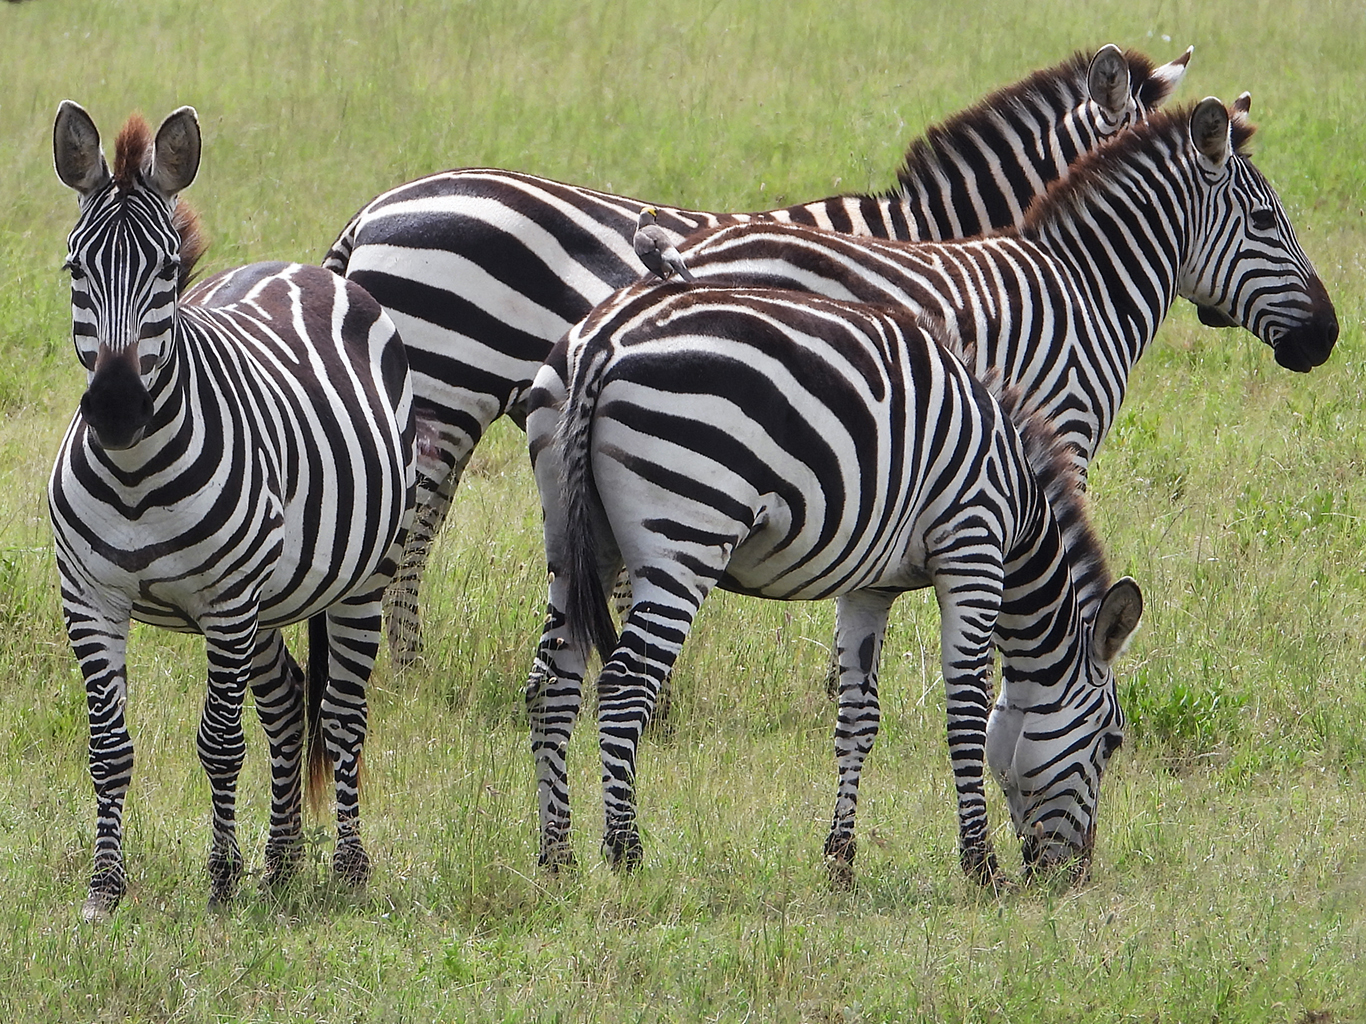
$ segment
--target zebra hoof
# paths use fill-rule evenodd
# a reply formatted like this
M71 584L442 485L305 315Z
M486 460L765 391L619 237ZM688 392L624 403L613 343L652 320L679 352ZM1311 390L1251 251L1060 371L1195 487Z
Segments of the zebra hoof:
M960 861L965 874L985 889L990 888L996 895L1002 895L1011 889L1012 883L1001 870L993 852L988 846L963 849L960 853Z
M209 907L218 908L230 902L236 892L244 867L240 854L235 849L225 854L211 853L207 869L210 885Z
M643 846L638 832L634 829L620 828L611 830L604 836L602 847L603 854L614 871L630 872L639 867L643 859Z
M120 894L96 891L92 889L81 906L81 916L83 921L89 924L98 925L110 920L120 900Z
M566 841L546 847L541 851L538 861L538 867L554 876L562 871L571 872L577 869L577 861L572 849Z
M296 877L303 855L302 842L292 841L275 847L268 844L265 856L265 869L261 879L261 889L269 893L278 892Z
M371 863L367 853L358 842L338 847L334 854L333 871L338 880L350 888L361 889L367 885L371 875Z
M856 880L854 865L857 849L856 841L852 835L838 835L832 833L827 838L824 849L827 870L832 887L838 890L848 890L854 888Z

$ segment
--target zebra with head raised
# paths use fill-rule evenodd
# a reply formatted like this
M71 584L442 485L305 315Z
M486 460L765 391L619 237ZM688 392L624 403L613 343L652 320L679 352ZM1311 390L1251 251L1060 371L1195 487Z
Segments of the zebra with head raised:
M119 134L111 173L94 122L79 105L63 101L53 129L57 176L79 195L80 214L68 240L74 343L89 384L57 456L48 488L64 617L86 684L89 713L89 765L98 803L94 863L84 915L93 920L112 911L126 890L121 818L134 758L126 720L126 648L130 619L205 635L209 682L196 744L212 790L213 836L208 862L212 902L229 899L244 867L235 831L235 788L245 752L241 716L246 688L252 689L270 749L272 790L265 880L273 884L290 875L301 853L301 765L306 717L312 720L310 757L316 773L330 754L335 774L338 838L333 867L350 882L364 882L369 863L358 832L357 769L366 727L365 686L379 645L381 591L394 572L411 513L414 482L410 384L404 350L392 322L362 289L318 267L269 263L227 271L183 292L204 246L195 215L177 196L197 175L202 141L195 111L182 106L155 133L135 114ZM299 670L284 646L280 626L311 620L308 707Z
M1043 413L1075 451L1083 472L1114 421L1130 375L1177 295L1251 331L1272 348L1279 364L1303 373L1327 360L1339 333L1334 307L1274 190L1245 154L1254 127L1246 120L1251 98L1244 93L1230 110L1213 96L1185 110L1160 112L1078 160L1069 176L1034 203L1021 229L976 240L911 244L845 237L799 227L759 223L725 227L690 238L682 253L699 283L794 288L841 300L889 303L927 313L945 322L951 343L978 377L994 371L1021 391L1027 408Z
M505 412L522 422L530 382L554 343L615 290L638 280L643 272L632 245L642 205L658 208L658 223L674 242L700 228L756 218L788 222L855 234L911 240L966 236L1019 224L1030 201L1066 172L1072 161L1163 103L1184 75L1191 51L1159 67L1142 55L1107 45L1092 55L1080 54L989 96L911 144L896 187L880 195L838 196L759 214L731 215L679 209L497 169L463 169L432 175L396 187L367 203L348 223L323 260L325 266L365 286L397 321L412 361L418 436L418 511L401 571L386 597L390 640L399 659L410 659L420 650L417 593L431 541L444 519L461 473L483 434Z
M633 867L642 855L634 802L636 744L700 604L713 587L779 600L836 599L840 657L837 802L825 850L837 877L848 877L855 854L854 821L861 768L878 728L877 667L890 605L904 591L934 586L940 608L949 744L957 792L961 859L967 873L993 885L1001 879L988 836L984 781L988 762L1006 795L1029 870L1090 861L1101 772L1122 738L1123 721L1111 665L1141 615L1141 595L1131 579L1112 584L1086 518L1079 478L1042 421L1021 435L984 387L906 312L867 304L844 304L791 292L695 286L636 287L571 331L535 382L528 430L543 507L550 584L548 616L526 692L540 803L541 863L552 868L573 861L565 757L591 644L605 661L597 686L605 810L604 849L613 865ZM618 640L606 608L604 588L624 564L634 593ZM1001 691L993 711L989 674L993 647L1001 654Z

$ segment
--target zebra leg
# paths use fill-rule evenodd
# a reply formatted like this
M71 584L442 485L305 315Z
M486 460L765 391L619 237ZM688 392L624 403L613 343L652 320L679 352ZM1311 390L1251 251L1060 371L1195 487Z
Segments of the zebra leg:
M115 909L127 888L122 853L122 828L123 810L134 763L134 746L126 725L125 706L127 697L126 648L129 620L103 612L82 598L64 575L62 588L63 614L69 639L85 681L89 721L88 766L96 797L97 814L92 873L87 896L82 906L82 917L87 921L105 920Z
M371 866L360 835L359 791L362 750L368 727L367 687L379 647L381 632L381 592L350 597L329 608L325 616L327 635L327 684L320 708L319 724L332 766L336 799L337 843L333 861L333 872L347 884L358 888L368 883ZM310 657L323 656L321 651L311 651Z
M1005 884L989 839L984 785L986 727L992 704L990 677L994 631L1001 606L1003 572L999 563L991 564L978 545L975 552L980 560L951 564L947 559L931 564L941 616L941 661L946 690L947 737L958 803L960 862L969 877L999 890Z
M861 591L837 598L835 659L838 665L838 712L834 743L839 780L831 829L824 850L832 882L842 887L854 882L853 862L856 854L854 827L862 767L875 741L880 722L877 684L881 651L890 607L897 594L880 591Z
M208 685L197 737L198 755L210 783L212 806L212 839L207 868L210 885L210 906L222 905L233 896L244 866L237 839L235 818L236 788L246 751L241 716L257 639L256 617L252 614L201 625L205 632L208 667Z
M635 795L635 759L640 737L654 709L659 689L668 677L700 605L720 574L712 578L671 579L667 590L637 579L633 606L625 622L619 642L598 677L599 733L604 805L603 852L612 868L630 870L638 866L644 856L637 823Z
M302 770L304 735L304 683L302 671L286 649L280 630L267 630L259 638L253 663L251 685L258 716L266 735L271 767L271 821L265 851L265 872L261 883L267 888L279 888L295 874L302 856Z
M433 544L447 516L455 490L482 432L489 425L482 420L490 413L481 409L470 425L475 434L449 428L429 407L415 410L416 489L414 513L396 575L384 591L383 610L390 652L397 668L409 667L422 655L423 647L419 592Z
M570 836L571 817L566 764L568 742L580 709L582 684L588 653L570 640L564 616L556 602L557 592L552 578L550 599L543 632L525 690L532 752L536 768L540 832L539 865L552 872L576 866Z

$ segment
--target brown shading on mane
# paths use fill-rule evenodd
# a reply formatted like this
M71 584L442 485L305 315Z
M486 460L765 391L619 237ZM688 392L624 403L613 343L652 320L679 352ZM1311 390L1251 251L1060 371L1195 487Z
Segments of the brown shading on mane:
M151 128L140 113L135 112L129 116L116 138L113 176L117 188L123 192L129 192L141 182L143 172L150 167L154 142ZM179 235L181 246L177 285L182 294L194 278L196 265L207 249L208 241L197 213L189 204L177 197L171 222Z
M113 176L117 187L124 192L131 191L139 180L142 172L150 163L153 138L150 127L141 114L136 112L130 115L116 138Z
M1019 234L1030 237L1041 228L1082 207L1092 196L1105 190L1115 179L1117 174L1134 160L1136 155L1158 154L1160 159L1168 159L1191 149L1188 127L1196 103L1172 110L1161 110L1150 113L1145 121L1119 134L1082 156L1073 166L1068 176L1050 184L1045 192L1034 199L1027 211ZM1231 115L1231 139L1233 155L1243 158L1250 157L1250 141L1256 129L1240 112Z
M1033 72L1026 78L996 91L939 124L927 127L924 136L911 142L898 176L899 186L885 197L894 199L904 190L917 188L920 182L937 177L946 165L952 165L952 154L973 146L973 136L990 136L998 133L1002 112L1014 109L1034 110L1041 100L1047 107L1069 109L1090 98L1086 78L1094 54L1077 51L1071 57L1052 67ZM1131 89L1135 94L1147 83L1155 67L1148 56L1127 49L1122 55L1129 68Z
M194 278L197 263L208 248L208 240L196 211L182 199L177 199L172 223L181 240L180 264L178 270L178 291L182 295Z

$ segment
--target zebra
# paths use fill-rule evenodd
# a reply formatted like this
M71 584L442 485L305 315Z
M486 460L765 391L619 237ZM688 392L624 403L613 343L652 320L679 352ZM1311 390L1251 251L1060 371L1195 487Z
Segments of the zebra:
M1134 365L1151 343L1173 300L1182 295L1217 317L1245 327L1273 349L1278 364L1305 373L1328 359L1339 333L1335 309L1273 188L1247 157L1251 96L1244 92L1229 109L1214 96L1185 109L1161 111L1077 161L1068 177L1035 202L1021 228L974 240L915 244L842 236L798 226L756 223L724 227L690 237L681 252L699 283L798 289L841 300L889 303L929 314L946 324L953 347L979 377L995 371L1023 392L1025 406L1046 416L1073 450L1083 474L1115 419Z
M695 230L759 217L853 234L911 240L963 237L1020 223L1029 202L1084 152L1136 122L1167 99L1186 72L1192 49L1163 66L1109 43L1090 56L1081 53L992 94L911 144L896 187L880 195L844 195L754 215L717 214L650 203L511 171L479 168L443 172L397 186L367 203L347 224L324 258L323 265L365 286L396 320L412 360L418 429L418 511L399 577L386 596L389 637L397 661L407 663L421 653L418 589L432 540L444 520L463 469L487 428L504 413L523 426L529 384L554 343L598 303L642 275L632 244L642 206L658 208L658 223L675 243Z
M93 871L82 914L89 921L108 917L126 892L121 818L134 763L126 718L129 619L205 636L209 680L196 744L212 793L212 841L208 859L211 904L231 899L244 867L235 831L235 788L245 752L241 718L246 687L252 690L269 748L272 778L265 882L275 886L292 875L302 852L301 788L306 724L313 785L331 758L336 788L337 840L333 868L348 883L363 884L370 868L359 830L357 764L366 730L365 686L380 644L380 597L402 551L415 488L411 384L401 340L390 318L361 288L315 266L266 262L221 272L185 290L206 244L195 213L178 196L197 175L203 141L194 108L179 107L153 132L139 114L130 117L117 137L111 174L91 115L69 99L57 109L53 159L59 179L78 194L79 216L68 238L74 346L89 383L55 460L48 491L65 625L86 686L89 715L89 767L98 806ZM284 645L280 627L306 619L311 624L307 700L303 675Z
M910 311L774 290L695 285L636 286L595 312L558 344L534 384L527 432L543 508L550 585L547 618L525 689L540 808L540 863L551 871L573 863L565 757L590 649L595 645L604 661L597 685L604 802L604 852L613 867L632 869L643 859L635 806L635 754L640 735L702 601L713 587L776 600L836 599L840 684L835 749L840 784L824 852L836 881L851 880L859 774L879 728L878 665L889 609L899 593L933 586L939 603L948 739L957 794L960 859L967 876L998 888L1005 882L989 841L984 785L987 766L1007 797L1027 871L1086 871L1092 855L1100 777L1123 736L1124 719L1111 666L1141 617L1142 594L1132 578L1112 582L1089 522L1075 466L1046 420L1024 416L1022 429ZM624 564L634 595L618 639L606 606L605 588ZM1000 692L993 705L989 675L993 647L1001 655Z

